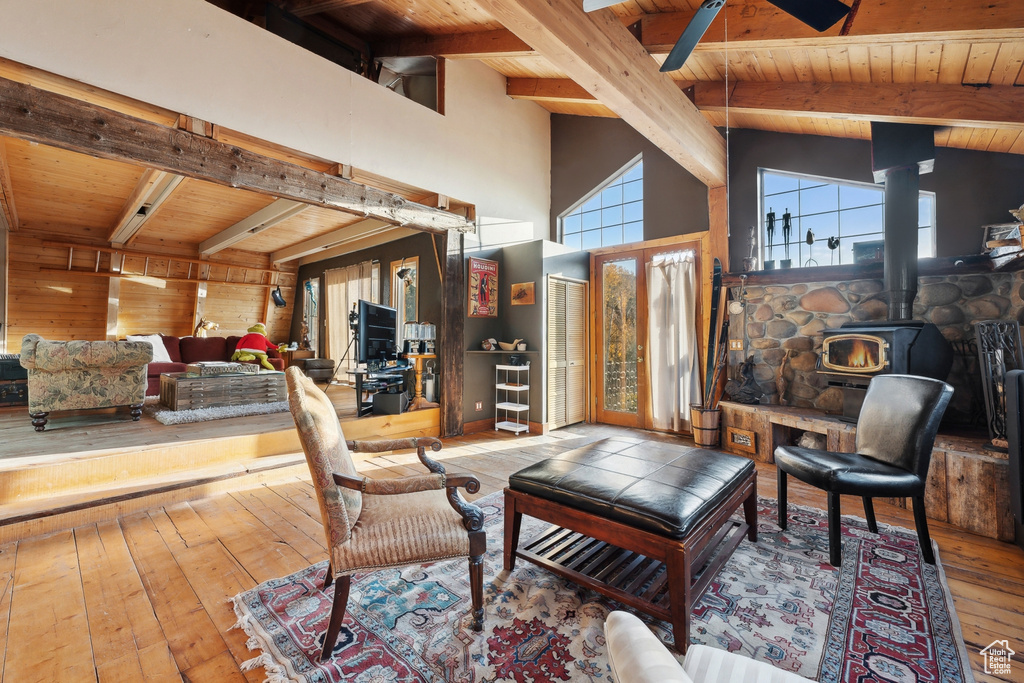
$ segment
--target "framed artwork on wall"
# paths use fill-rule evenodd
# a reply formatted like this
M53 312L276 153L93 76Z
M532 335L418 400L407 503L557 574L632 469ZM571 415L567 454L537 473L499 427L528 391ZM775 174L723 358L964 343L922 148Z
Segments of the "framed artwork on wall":
M525 283L516 283L511 286L511 305L531 305L535 304L535 282L527 282Z
M469 261L468 288L468 317L497 317L498 287L498 262L471 257Z

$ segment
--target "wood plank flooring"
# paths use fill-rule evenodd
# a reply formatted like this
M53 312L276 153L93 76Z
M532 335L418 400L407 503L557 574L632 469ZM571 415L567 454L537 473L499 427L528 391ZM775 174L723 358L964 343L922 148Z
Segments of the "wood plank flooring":
M0 682L19 683L38 681L263 681L264 669L242 673L240 663L252 657L228 601L230 597L265 580L285 575L326 557L318 510L308 478L298 477L292 481L154 509L121 518L0 546ZM930 524L951 589L978 681L1024 681L1024 552L1015 546L976 536L937 522ZM579 425L540 436L484 432L448 441L438 456L451 471L471 471L482 480L481 496L502 489L513 471L563 450L616 434L631 434L654 440L674 440L665 435L594 425ZM366 476L386 478L420 472L414 453L401 453L364 460L357 465ZM1017 653L1011 675L1001 679L984 674L981 650L995 639L1007 639ZM790 502L822 508L825 495L790 478ZM913 528L912 512L877 502L878 520ZM759 493L771 497L777 492L774 466L759 464ZM843 500L849 513L859 514L859 500Z

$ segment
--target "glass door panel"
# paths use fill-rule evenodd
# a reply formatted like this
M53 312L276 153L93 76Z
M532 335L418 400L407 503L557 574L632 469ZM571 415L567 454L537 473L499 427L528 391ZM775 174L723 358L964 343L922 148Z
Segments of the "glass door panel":
M597 344L598 354L595 380L597 420L607 423L642 427L646 401L646 377L643 371L643 350L645 345L646 307L643 295L645 279L642 264L642 252L608 254L595 260L598 298L596 302Z

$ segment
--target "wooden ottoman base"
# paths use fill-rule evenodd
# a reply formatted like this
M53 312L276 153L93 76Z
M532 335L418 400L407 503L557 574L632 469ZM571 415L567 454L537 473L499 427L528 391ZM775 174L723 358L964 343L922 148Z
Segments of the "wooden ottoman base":
M672 624L676 649L684 654L689 643L689 622L692 608L746 534L751 542L757 541L756 474L756 470L742 480L733 492L682 539L672 539L530 494L505 488L504 568L511 571L520 557L629 606ZM520 547L519 538L523 514L554 524ZM744 522L730 519L742 503L744 510Z

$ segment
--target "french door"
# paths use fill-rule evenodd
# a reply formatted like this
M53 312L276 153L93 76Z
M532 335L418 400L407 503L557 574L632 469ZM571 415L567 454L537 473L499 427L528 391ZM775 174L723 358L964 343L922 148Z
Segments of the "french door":
M658 254L692 250L695 255L697 278L697 319L702 320L702 240L693 240L630 250L621 250L595 254L592 259L592 311L595 346L592 358L593 413L597 422L653 430L653 415L651 409L650 373L658 371L647 362L648 336L648 290L646 272L646 264Z

